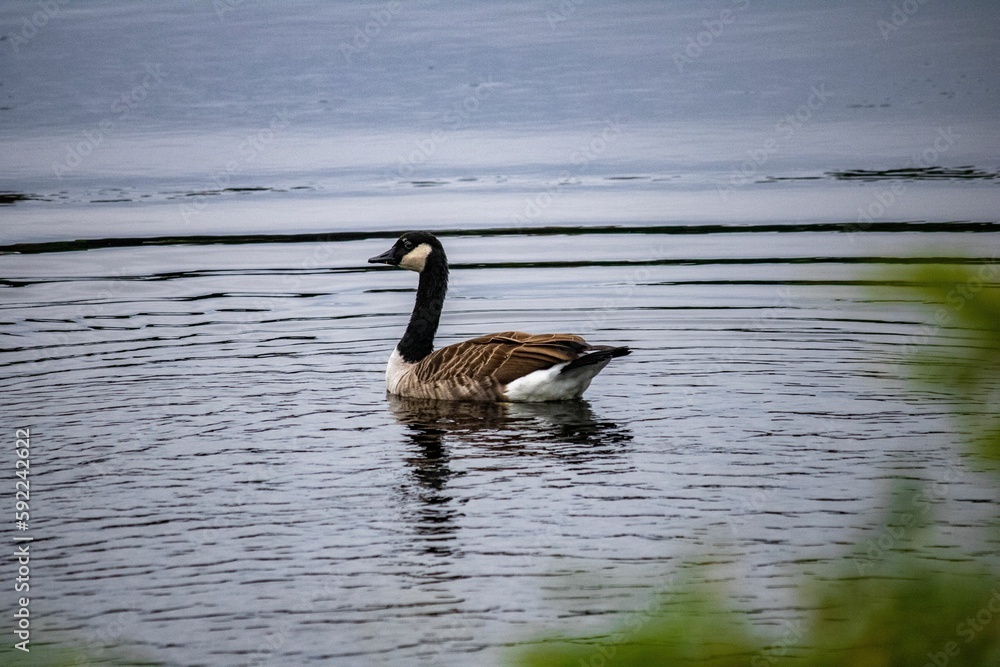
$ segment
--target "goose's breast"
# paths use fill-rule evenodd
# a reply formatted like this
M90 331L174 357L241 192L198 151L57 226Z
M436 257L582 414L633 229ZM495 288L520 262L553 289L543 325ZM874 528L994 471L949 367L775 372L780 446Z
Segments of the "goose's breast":
M394 349L389 359L386 370L386 387L388 392L394 394L399 395L403 394L402 388L405 378L409 373L415 364L410 363L405 361L399 353L398 349Z

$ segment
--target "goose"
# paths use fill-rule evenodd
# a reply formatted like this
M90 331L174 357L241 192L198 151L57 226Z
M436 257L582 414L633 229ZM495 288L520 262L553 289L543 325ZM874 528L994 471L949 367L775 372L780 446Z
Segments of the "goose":
M613 358L631 354L627 346L590 345L582 337L572 334L529 334L517 331L506 331L483 336L434 350L434 341L447 289L449 269L446 254L440 241L428 231L405 232L389 250L367 261L373 264L384 264L418 272L419 278L415 303L406 331L388 360L385 386L390 394L412 398L504 402L542 402L580 398L593 379Z

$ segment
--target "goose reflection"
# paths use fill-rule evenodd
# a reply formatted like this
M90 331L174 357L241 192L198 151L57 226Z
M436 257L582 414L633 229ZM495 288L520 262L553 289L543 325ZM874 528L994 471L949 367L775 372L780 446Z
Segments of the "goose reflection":
M620 459L624 448L633 438L628 428L597 417L588 402L581 400L544 403L507 403L440 401L387 395L390 410L399 423L405 427L411 453L405 461L412 476L407 495L416 496L416 531L425 538L424 552L450 555L458 511L453 505L449 485L450 480L467 472L454 469L451 450L455 446L473 446L478 458L497 458L528 455L549 458L573 464Z
M541 403L507 403L440 401L387 395L390 410L398 421L407 427L410 440L421 448L430 448L436 453L441 453L441 442L446 436L454 440L481 446L491 452L531 453L580 461L601 457L620 452L621 445L632 440L631 431L610 421L599 419L586 400L578 400Z

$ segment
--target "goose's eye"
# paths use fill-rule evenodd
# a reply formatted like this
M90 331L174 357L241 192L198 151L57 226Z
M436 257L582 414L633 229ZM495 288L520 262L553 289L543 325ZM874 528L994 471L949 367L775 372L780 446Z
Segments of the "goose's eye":
M412 243L408 240L404 240L403 242L404 250L409 251L413 249L413 247Z

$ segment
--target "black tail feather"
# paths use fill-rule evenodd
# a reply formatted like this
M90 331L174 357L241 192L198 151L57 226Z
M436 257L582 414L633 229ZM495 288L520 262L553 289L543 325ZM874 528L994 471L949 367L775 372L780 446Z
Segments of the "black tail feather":
M613 358L627 355L632 352L627 346L611 347L601 347L595 346L594 351L577 358L562 369L561 373L565 373L572 370L585 366L603 363Z

